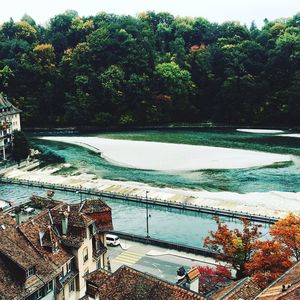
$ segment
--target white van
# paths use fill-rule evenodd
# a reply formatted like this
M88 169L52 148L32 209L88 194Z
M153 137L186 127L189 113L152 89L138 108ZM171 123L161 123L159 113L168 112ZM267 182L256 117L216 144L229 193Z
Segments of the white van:
M116 246L120 245L120 241L118 236L116 235L111 234L107 234L106 237L106 242L108 246Z

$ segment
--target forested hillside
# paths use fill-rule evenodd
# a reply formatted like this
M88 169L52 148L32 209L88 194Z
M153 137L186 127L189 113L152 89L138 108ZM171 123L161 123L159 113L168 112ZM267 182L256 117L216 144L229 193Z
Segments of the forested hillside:
M2 24L0 31L0 90L23 111L23 121L25 126L58 126L77 125L116 126L162 124L172 122L210 122L222 124L300 125L300 13L291 18L272 21L265 20L263 28L259 29L253 24L248 28L235 22L228 22L221 24L212 23L202 18L181 18L165 13L146 12L134 17L102 13L89 17L79 18L76 12L68 11L63 14L53 17L46 26L39 26L30 16L26 15L18 23L11 20Z

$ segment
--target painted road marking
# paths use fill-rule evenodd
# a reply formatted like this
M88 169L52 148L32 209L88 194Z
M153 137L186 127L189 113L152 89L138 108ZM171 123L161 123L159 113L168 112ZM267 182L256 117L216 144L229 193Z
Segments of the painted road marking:
M128 265L132 265L138 262L144 255L142 254L129 251L125 251L113 259L114 261L119 263L122 264Z

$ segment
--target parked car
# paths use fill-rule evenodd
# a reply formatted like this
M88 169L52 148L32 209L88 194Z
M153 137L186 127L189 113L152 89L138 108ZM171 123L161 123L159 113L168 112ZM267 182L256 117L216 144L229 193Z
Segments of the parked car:
M118 236L116 235L111 234L107 234L106 237L106 242L108 246L116 246L120 245L120 240Z

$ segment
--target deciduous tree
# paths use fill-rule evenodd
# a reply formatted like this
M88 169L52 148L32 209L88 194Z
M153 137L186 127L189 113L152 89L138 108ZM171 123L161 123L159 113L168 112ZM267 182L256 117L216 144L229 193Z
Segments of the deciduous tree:
M251 275L260 287L264 288L272 282L288 269L292 266L293 262L291 258L290 254L286 249L280 242L272 241L258 241L256 244L256 251L250 260L245 266L248 274Z
M200 266L198 267L199 275L199 292L203 294L205 294L213 290L219 286L221 284L225 284L227 281L232 279L231 273L228 268L224 267L225 266L218 265L216 268L205 266L204 267Z
M256 241L261 235L259 229L259 225L252 225L250 221L245 219L241 219L242 225L242 230L237 229L231 230L217 218L217 223L218 227L215 232L210 231L210 236L206 237L204 242L204 246L218 253L218 257L219 259L228 263L236 270L236 275L237 279L243 278L246 274L245 266L250 260L255 251L257 246Z
M290 252L293 257L298 261L300 260L300 216L292 213L289 213L286 217L281 219L274 224L270 229L270 233L274 240L280 242L286 246L286 251Z

